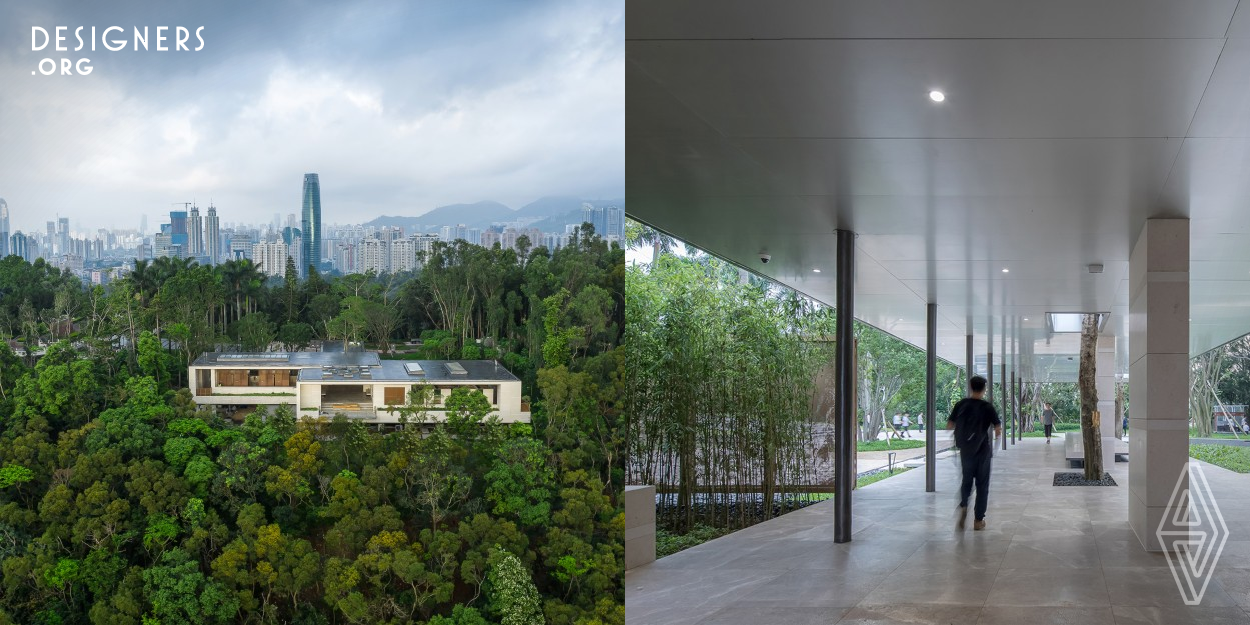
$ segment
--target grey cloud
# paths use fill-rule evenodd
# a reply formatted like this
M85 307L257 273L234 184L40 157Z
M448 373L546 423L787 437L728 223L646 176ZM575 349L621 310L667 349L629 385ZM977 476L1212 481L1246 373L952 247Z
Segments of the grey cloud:
M38 227L55 212L87 227L136 225L141 213L159 216L174 201L214 199L225 221L266 221L274 214L296 212L303 172L321 173L326 221L355 221L386 213L418 214L441 204L492 199L516 206L547 194L618 197L624 188L623 2L313 3L302 2L208 3L5 3L0 18L0 122L0 193L10 202L16 228ZM91 77L30 76L40 54L29 51L32 20L35 25L204 25L208 44L202 53L95 53Z

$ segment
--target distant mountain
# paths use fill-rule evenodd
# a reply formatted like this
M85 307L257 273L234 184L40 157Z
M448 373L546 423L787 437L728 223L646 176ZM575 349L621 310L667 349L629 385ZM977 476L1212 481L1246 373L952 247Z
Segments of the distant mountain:
M420 216L381 216L363 225L376 227L403 226L407 232L415 232L414 227L419 224L424 230L429 231L443 225L464 224L471 228L487 228L493 223L520 220L527 222L526 227L536 227L545 232L562 232L566 223L580 223L583 202L596 206L624 206L624 199L600 200L585 200L573 197L550 196L541 198L515 210L497 202L485 201L469 204L457 204L439 207Z
M563 214L551 216L527 225L526 228L536 228L543 232L555 232L560 233L564 232L565 225L570 224L578 224L582 223L582 210L579 203L579 208Z
M411 230L413 226L420 225L428 230L431 226L465 224L470 227L484 227L492 222L509 219L514 213L512 209L500 203L491 201L482 201L471 204L456 204L439 207L419 216L382 216L364 224L368 226L380 227L391 226L403 226L406 230Z

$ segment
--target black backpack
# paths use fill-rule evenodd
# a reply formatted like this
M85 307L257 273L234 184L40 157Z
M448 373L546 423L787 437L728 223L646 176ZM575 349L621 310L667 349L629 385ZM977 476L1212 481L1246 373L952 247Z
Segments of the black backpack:
M965 452L976 453L988 440L989 420L985 417L984 401L970 398L965 398L956 404L952 412L955 427L954 434L956 447Z

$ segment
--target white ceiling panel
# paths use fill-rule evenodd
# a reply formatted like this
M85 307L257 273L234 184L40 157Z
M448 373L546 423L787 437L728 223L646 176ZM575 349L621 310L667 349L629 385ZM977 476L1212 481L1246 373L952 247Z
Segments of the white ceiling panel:
M857 236L856 316L918 346L925 345L925 303L939 305L939 356L962 364L965 334L973 333L978 351L999 350L1004 330L1035 371L1062 369L1077 345L1073 335L1047 335L1041 316L1047 311L1111 311L1108 331L1120 339L1119 368L1127 368L1128 256L1148 217L1191 218L1191 352L1196 354L1250 331L1250 82L1250 11L1233 1L1134 1L1030 3L962 0L857 2L803 1L764 5L756 2L631 0L627 8L627 196L630 215L832 305L836 228L854 230ZM948 95L940 105L926 97L936 87ZM1088 274L1090 263L1104 264L1103 274ZM757 260L762 249L773 255L767 266Z
M1094 38L1225 38L1237 0L1119 0L1091 2L1084 0L1052 0L1044 3L952 0L793 0L761 8L759 0L719 0L715 2L673 2L669 0L631 0L627 6L627 39L701 39L850 38L1038 38L1059 39ZM1250 36L1250 24L1246 24L1244 36Z
M627 41L627 57L708 123L729 137L962 138L1168 137L1184 136L1225 41L1221 39L896 39L834 39L830 40L708 41ZM946 91L947 101L936 107L926 97L931 88Z

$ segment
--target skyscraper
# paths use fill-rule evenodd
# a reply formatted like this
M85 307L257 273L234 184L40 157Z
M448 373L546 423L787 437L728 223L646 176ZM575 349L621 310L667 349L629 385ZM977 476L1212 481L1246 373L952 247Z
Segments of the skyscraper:
M194 258L203 255L204 251L203 247L202 224L198 206L192 205L189 212L187 225L188 239L188 244L187 248L189 256Z
M303 194L301 212L301 227L303 262L300 268L301 275L307 275L307 268L310 264L315 270L319 269L320 261L320 251L322 238L321 221L321 206L319 180L318 173L309 173L304 176Z
M219 225L215 207L210 203L204 220L205 242L206 252L209 258L210 265L214 265L219 264L221 247Z
M66 254L71 253L69 239L69 227L68 218L58 218L57 228L58 242L57 254Z
M47 251L50 257L55 251L54 246L57 239L56 234L56 221L46 221L47 235L46 243Z
M0 257L7 256L10 252L9 241L10 227L9 210L7 204L3 198L0 198Z
M287 245L281 241L273 241L252 244L252 260L261 272L269 276L283 276L285 271L285 264L288 253Z
M178 253L172 255L175 257L183 257L188 255L189 246L188 244L187 221L187 211L170 211L170 222L168 232L162 225L162 232L166 232L170 235L169 246L177 248Z
M616 206L611 206L606 208L606 229L603 235L605 239L621 241L624 237L624 209Z
M10 254L19 256L28 261L32 260L28 248L27 237L20 230L11 235L9 248Z

